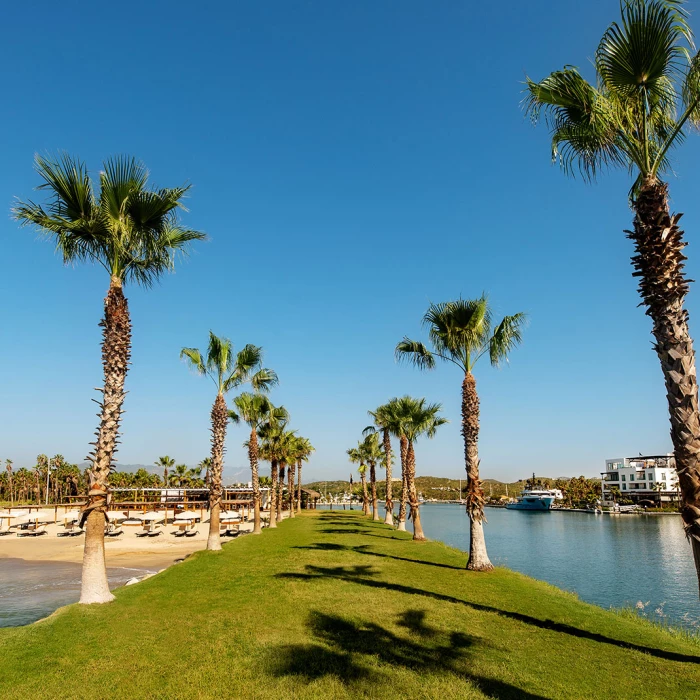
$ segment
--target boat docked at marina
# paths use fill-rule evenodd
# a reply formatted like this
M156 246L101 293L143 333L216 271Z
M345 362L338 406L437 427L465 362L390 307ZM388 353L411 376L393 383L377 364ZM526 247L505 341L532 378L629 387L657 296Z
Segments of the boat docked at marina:
M557 497L557 490L529 489L525 488L515 502L506 504L506 509L521 510L546 511L551 510L552 505Z

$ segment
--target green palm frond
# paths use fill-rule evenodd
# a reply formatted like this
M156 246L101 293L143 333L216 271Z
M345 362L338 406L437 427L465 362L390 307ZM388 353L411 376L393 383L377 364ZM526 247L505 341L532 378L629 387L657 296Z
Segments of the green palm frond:
M423 343L409 339L408 337L404 337L404 339L398 343L395 349L395 357L397 361L406 361L421 369L433 369L435 366L435 360L432 354Z
M687 120L700 122L700 88L692 35L682 0L624 0L621 4L621 20L611 24L601 39L595 55L596 87L584 79L574 67L567 66L538 82L527 79L525 108L535 122L544 112L552 137L552 156L569 175L578 170L588 179L593 179L603 167L622 166L628 168L636 179L632 194L638 191L642 182L670 170L668 151L684 140L683 127Z
M272 369L262 368L251 377L250 382L252 387L255 391L264 392L268 391L279 383L279 380L277 375Z
M231 422L235 424L239 424L241 421L241 416L233 410L229 409L228 412L228 417Z
M207 368L200 351L196 348L182 348L180 355L180 359L185 359L190 366L198 373L203 375L207 373Z
M31 224L53 240L66 263L89 260L100 264L112 276L124 282L134 282L149 287L165 273L173 269L175 254L186 254L190 242L207 239L205 234L182 226L178 221L176 209L183 209L180 199L187 193L187 187L156 190L147 189L148 172L142 164L132 158L120 156L106 161L99 178L100 194L96 196L85 164L64 153L55 158L40 156L35 157L35 168L42 181L38 189L49 191L53 195L45 205L19 201L13 209L13 216L23 225Z
M497 366L503 361L507 362L508 356L513 349L522 343L522 332L527 322L527 315L521 312L514 315L504 317L495 330L489 341L489 355L492 366Z

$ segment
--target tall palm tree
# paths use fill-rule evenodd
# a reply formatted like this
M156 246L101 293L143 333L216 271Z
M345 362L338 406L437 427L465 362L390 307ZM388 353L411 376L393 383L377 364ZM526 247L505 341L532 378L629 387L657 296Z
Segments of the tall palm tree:
M629 0L621 4L621 23L613 22L601 39L595 57L595 85L584 79L576 68L568 66L537 82L528 79L526 107L535 122L544 111L552 133L552 156L568 174L577 168L591 181L606 166L623 166L636 176L630 197L635 214L632 231L625 231L636 247L632 260L646 312L652 320L652 331L666 386L671 432L683 501L681 510L686 532L690 540L700 584L700 420L694 348L689 331L689 316L683 304L689 285L684 272L684 235L678 224L681 214L671 214L668 202L668 184L661 178L672 173L669 152L684 140L687 126L700 124L700 54L696 53L682 0Z
M369 416L373 419L374 425L366 427L362 434L366 434L376 430L380 430L382 434L382 441L384 453L384 463L386 471L385 521L385 524L393 525L393 506L392 473L391 435L393 423L390 403L380 406L374 411L368 411Z
M173 269L175 254L185 251L189 242L205 239L204 234L182 227L176 214L189 187L148 189L148 171L142 164L131 158L119 157L106 161L99 177L99 192L95 193L94 186L84 163L65 154L55 159L36 156L35 167L43 183L38 188L49 193L48 203L19 202L13 211L15 218L25 225L33 225L53 241L66 264L86 261L97 263L109 274L110 284L104 304L102 353L104 377L100 407L100 420L93 451L86 457L90 463L88 498L81 515L81 524L86 524L80 603L101 603L111 601L105 566L104 543L105 514L108 502L109 476L117 446L124 395L124 387L131 351L131 322L123 286L130 281L148 288L165 273Z
M494 329L492 322L492 313L487 296L472 300L460 300L439 304L431 304L423 319L423 324L427 327L432 350L428 349L423 343L404 338L396 347L396 359L409 361L421 369L434 369L437 360L449 362L459 368L463 376L462 387L462 430L467 478L466 508L470 519L470 553L467 569L478 571L487 571L493 569L487 553L483 529L485 500L479 474L478 442L479 426L479 402L473 370L475 365L483 357L487 355L492 366L497 366L508 359L508 353L521 342L523 328L527 317L522 313L504 317Z
M277 497L277 522L281 522L283 518L283 494L285 483L285 477L286 473L293 463L294 456L293 455L294 442L296 438L295 431L284 431L280 437L279 448L279 477ZM290 495L290 502L291 500L291 492Z
M250 463L253 489L254 511L254 527L253 534L261 534L261 519L260 515L261 499L258 465L259 455L259 448L257 430L266 422L270 420L277 421L285 421L289 418L285 407L275 407L267 397L257 393L245 392L235 398L233 402L240 420L246 423L251 429L250 437L246 444ZM234 412L230 411L229 416Z
M161 468L163 471L163 484L166 489L169 483L168 475L170 470L175 464L175 459L170 457L166 455L158 458L154 465Z
M222 494L222 483L223 461L227 423L229 418L225 395L231 390L249 382L255 391L262 392L268 390L277 383L277 376L274 371L262 367L263 352L261 348L253 345L247 345L235 355L231 341L225 338L219 337L210 331L208 349L205 356L197 348L183 348L180 355L200 375L207 376L214 382L217 392L211 411L211 482L209 495L210 527L207 545L208 550L216 551L221 549L219 516Z
M351 463L359 464L358 471L361 477L361 481L363 501L363 511L364 515L369 516L370 512L366 478L367 466L364 459L364 452L362 448L362 443L360 442L356 448L349 448L346 452Z
M258 428L257 435L259 442L259 455L261 459L270 462L271 468L269 500L270 509L269 528L276 528L278 505L278 491L279 463L283 456L285 431L287 420L271 417Z
M378 434L375 432L370 432L364 439L361 444L364 459L369 466L370 478L370 492L372 508L372 518L376 521L380 520L377 497L376 476L376 464L383 459L383 452L379 445Z
M297 510L301 511L302 476L302 470L303 462L308 461L315 450L308 438L301 437L298 445L297 460L298 477L297 492Z
M441 404L428 404L424 398L416 399L409 396L405 396L396 400L396 410L401 419L402 437L406 444L405 469L405 477L406 489L411 509L411 517L413 525L413 539L421 541L426 539L421 525L418 496L415 484L416 467L414 447L415 442L420 436L425 435L430 438L434 437L438 427L447 423L447 419L438 415L441 410Z
M189 479L189 469L185 463L176 466L174 471L171 476L171 481L176 481L178 488L181 488L187 484Z

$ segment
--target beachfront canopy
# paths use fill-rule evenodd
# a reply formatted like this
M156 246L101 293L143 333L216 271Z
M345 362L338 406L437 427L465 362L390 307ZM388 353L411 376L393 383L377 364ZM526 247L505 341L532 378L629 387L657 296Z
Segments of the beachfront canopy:
M200 515L196 513L192 512L180 512L175 515L175 520L192 520L199 519Z

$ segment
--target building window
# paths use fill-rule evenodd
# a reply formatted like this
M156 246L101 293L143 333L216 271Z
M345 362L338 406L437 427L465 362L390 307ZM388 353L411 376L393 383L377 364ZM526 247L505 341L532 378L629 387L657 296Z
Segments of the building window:
M623 484L622 487L623 490L626 490L626 484ZM624 480L624 475L623 478Z
M626 475L624 474L620 475L622 476L622 481L624 482L626 479Z
M662 471L661 475L661 479L663 482L666 478L665 472L664 474Z
M630 482L633 482L635 480L635 476L634 474L630 474Z

